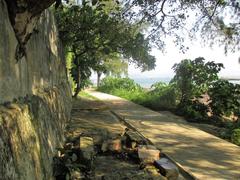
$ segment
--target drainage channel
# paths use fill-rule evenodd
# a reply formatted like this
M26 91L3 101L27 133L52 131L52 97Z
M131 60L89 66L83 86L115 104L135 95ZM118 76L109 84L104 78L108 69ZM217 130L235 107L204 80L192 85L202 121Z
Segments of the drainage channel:
M193 174L188 171L181 165L174 160L170 156L165 153L161 153L161 157L163 157L167 159L173 163L174 165L178 167L179 171L180 174L187 180L198 180ZM124 117L118 114L112 110L109 111L122 123L128 128L136 132L143 140L143 141L147 143L147 144L154 145L154 143L153 143L140 132L132 125L128 122L126 120ZM160 151L162 150L160 149L159 149Z

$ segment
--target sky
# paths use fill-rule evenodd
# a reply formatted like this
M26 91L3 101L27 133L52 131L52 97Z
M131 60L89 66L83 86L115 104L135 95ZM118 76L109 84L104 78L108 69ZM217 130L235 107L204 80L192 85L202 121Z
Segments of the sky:
M154 78L158 77L160 78L169 77L173 77L175 72L171 69L174 64L179 62L184 59L194 59L198 57L204 57L206 61L213 61L219 63L223 63L225 68L220 72L220 77L236 77L240 78L240 64L238 59L240 56L240 52L224 54L224 49L220 47L215 47L211 48L207 46L204 46L197 42L191 44L188 51L184 54L179 52L179 48L175 47L173 43L169 43L166 48L167 52L163 54L160 50L153 49L152 53L156 58L156 68L151 71L141 72L141 70L136 68L133 63L129 67L129 78Z
M213 61L217 63L223 63L225 68L219 73L220 77L235 78L240 78L240 64L239 60L240 56L240 52L233 53L229 52L226 56L224 53L224 47L220 47L216 45L212 48L206 45L205 46L201 44L201 37L199 33L196 33L196 38L193 43L186 34L184 42L189 46L189 50L184 54L179 52L179 48L174 45L171 38L167 38L165 42L166 44L166 53L164 54L159 50L153 49L152 53L156 58L156 67L154 70L146 72L142 72L133 65L129 65L129 77L134 79L135 78L154 78L158 77L163 78L167 77L168 78L173 78L174 74L172 67L175 63L179 63L182 59L191 59L193 60L198 57L204 57L206 61ZM196 22L196 16L192 15L196 12L195 11L191 12L186 25L186 29L191 29L192 25ZM234 21L231 15L227 10L224 14L224 23L228 24Z

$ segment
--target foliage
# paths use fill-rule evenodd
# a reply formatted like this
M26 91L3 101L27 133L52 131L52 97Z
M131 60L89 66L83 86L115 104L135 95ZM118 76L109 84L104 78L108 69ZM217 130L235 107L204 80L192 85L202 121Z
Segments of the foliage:
M93 96L88 93L84 91L82 91L77 95L83 98L94 100L101 101L99 99L94 96Z
M110 77L111 76L104 78L101 83L101 87L100 85L99 90L108 93L110 93L117 89L120 90L126 90L130 92L137 91L141 91L143 90L140 85L134 82L134 80L127 78L118 78Z
M179 104L177 110L176 108L176 113L179 115L185 116L186 117L188 121L195 122L202 122L211 123L207 121L209 119L207 114L209 111L209 110L208 106L202 103L197 100L191 100L193 101L189 101L184 105L186 106L180 106Z
M91 74L91 69L104 72L109 68L105 66L105 61L113 56L122 57L126 59L129 59L137 64L137 66L145 70L153 69L155 66L155 58L149 54L151 48L149 42L140 31L139 27L133 23L125 20L120 17L119 10L120 8L117 2L109 1L103 1L92 5L86 2L81 5L73 5L63 6L61 10L57 10L55 14L56 14L59 30L60 37L63 41L66 49L74 54L72 67L70 71L77 86L76 85L75 96L85 85L85 81Z
M169 84L161 82L157 82L151 86L152 91L147 92L147 94L149 97L148 101L144 102L145 105L153 109L160 110L172 110L176 108L177 100L177 92L175 87L173 84Z
M180 97L180 106L184 106L188 104L192 99L198 97L203 94L207 92L208 88L212 82L218 79L218 72L223 68L223 64L219 63L214 63L213 61L204 63L205 59L201 57L199 57L192 61L188 59L183 60L179 63L174 65L173 68L176 74L175 75L171 82L175 84L178 91L179 89Z
M128 64L127 60L123 59L118 53L116 56L112 56L106 59L104 63L104 65L106 68L106 73L104 73L108 76L122 77L120 76L123 75L127 76L128 72Z
M233 113L234 115L238 116L240 111L240 85L236 84L233 84L225 80L219 80L215 82L214 82L209 90L209 94L211 98L211 102L210 105L214 115L220 116L224 115L229 116Z
M124 6L123 13L126 19L131 19L140 23L150 25L150 30L147 34L151 41L157 45L161 50L165 45L165 39L173 38L175 43L182 51L186 51L188 48L186 47L184 41L188 35L193 41L200 33L203 41L211 46L216 44L225 46L225 51L232 51L240 49L239 42L239 35L240 29L238 25L239 23L239 14L240 10L239 3L235 0L173 0L175 1L167 0L138 0L134 1L129 0L123 1Z
M97 74L97 87L99 86L100 82L101 75L104 74L108 76L122 77L121 76L121 75L125 75L125 77L128 73L128 62L124 59L117 53L113 53L107 57L106 58L104 61L100 61L93 69Z
M231 136L231 140L234 144L239 145L240 145L240 128L237 128L233 130Z
M99 88L97 89L103 92L115 95L120 97L125 98L134 102L156 110L171 110L175 108L176 106L176 101L175 96L176 98L176 92L174 87L170 85L168 85L164 83L157 83L152 86L153 90L149 91L145 90L142 88L132 80L128 78L118 78L108 77L104 79L103 79Z

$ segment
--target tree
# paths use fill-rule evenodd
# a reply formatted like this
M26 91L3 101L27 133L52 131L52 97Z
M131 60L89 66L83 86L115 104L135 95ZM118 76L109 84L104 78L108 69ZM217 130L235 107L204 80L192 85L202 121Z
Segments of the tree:
M231 83L229 81L223 80L219 80L215 82L214 82L210 88L209 91L209 93L211 100L210 106L212 110L214 115L220 116L224 115L229 116L232 114L239 117L240 113L240 85Z
M128 64L126 60L120 55L118 53L114 53L112 54L107 56L105 60L103 61L99 61L99 64L94 67L93 69L97 74L97 87L99 87L100 83L100 79L102 74L104 74L108 76L121 77L121 75L123 75L127 76L128 72Z
M237 50L240 48L239 43L239 31L240 33L239 19L240 9L238 0L128 0L124 1L112 0L108 1L100 0L90 0L94 6L102 3L102 2L110 4L118 4L119 11L120 9L122 13L115 15L132 23L136 23L140 26L145 25L149 26L150 31L146 32L149 36L146 38L150 40L161 49L164 49L166 36L170 36L175 38L175 43L184 51L187 49L184 45L184 37L187 32L191 40L196 34L196 32L200 32L203 40L211 45L216 44L214 43L225 45L225 51L232 50ZM25 47L35 29L37 20L42 12L51 5L56 2L55 7L57 7L61 4L61 0L45 0L40 2L35 0L25 0L21 1L13 0L5 0L7 4L12 25L19 43L16 52L16 58L18 59L25 55ZM189 18L191 22L191 26L187 25ZM114 15L115 11L111 14ZM193 17L192 14L196 14ZM64 2L69 2L68 0Z
M171 82L176 84L177 89L179 89L180 95L180 106L184 106L188 104L194 97L197 97L207 92L209 88L214 81L218 80L218 72L223 68L223 64L219 63L214 63L213 61L204 63L205 59L201 57L199 57L192 61L192 60L187 59L183 60L179 63L174 65L173 68L176 74L175 75Z
M57 11L56 14L59 30L60 37L63 41L66 49L74 54L72 69L70 71L76 84L76 87L74 96L76 96L83 86L82 82L84 82L91 74L91 69L97 69L107 57L114 53L120 54L125 58L135 63L144 70L153 69L155 66L155 58L150 53L151 47L148 41L140 31L139 27L132 23L126 21L117 15L118 9L118 5L114 5L110 4L109 6L103 3L99 3L95 6L91 6L86 3L81 6L78 5L64 6L62 10Z
M239 3L235 0L164 0L128 0L124 2L123 16L127 19L131 19L132 21L136 21L140 24L146 23L149 24L150 30L148 36L160 49L164 48L166 38L173 37L176 44L183 52L188 48L183 45L187 34L192 41L197 35L198 31L201 35L202 39L205 43L209 43L210 46L216 44L225 46L225 51L233 50L238 50L240 46L239 45L240 38L239 33L240 33L239 18L240 10Z

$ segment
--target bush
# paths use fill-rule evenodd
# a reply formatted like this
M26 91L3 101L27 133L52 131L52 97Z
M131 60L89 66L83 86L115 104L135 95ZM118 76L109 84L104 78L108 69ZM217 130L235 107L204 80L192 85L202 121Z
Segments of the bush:
M212 84L212 86L209 90L209 94L212 101L210 104L210 106L212 110L214 115L220 116L224 115L229 116L232 114L239 116L240 108L240 85L236 84L233 84L225 80L218 80Z
M102 80L99 88L97 89L99 90L107 93L111 93L115 91L116 90L125 90L133 92L134 91L143 91L143 90L140 85L134 82L135 81L129 78L121 78L107 77Z
M154 84L151 87L153 90L147 93L149 97L148 96L148 100L145 105L153 109L162 110L172 110L176 108L176 90L174 85L172 84L167 84L162 82L158 82Z
M188 118L187 120L193 122L205 122L207 123L209 119L208 116L209 109L208 106L198 101L198 99L194 100L191 100L187 101L184 105L182 104L178 104L176 112L179 116L180 115L184 116Z
M238 129L234 129L232 132L231 136L231 140L234 144L239 145L240 145L240 128L236 128Z
M196 97L201 95L208 91L208 88L210 84L218 79L218 72L223 68L223 64L219 63L209 62L205 62L205 58L200 57L193 60L187 59L183 60L179 63L174 65L172 68L175 72L176 73L174 77L174 78L170 81L175 83L178 90L180 94L180 105L184 105L189 101L195 98Z
M153 85L152 86L153 90L151 91L147 91L145 90L139 85L132 80L128 78L118 78L108 77L103 79L98 90L107 93L115 95L132 101L138 104L157 110L171 110L175 108L176 106L176 101L175 94L176 94L174 86L163 83L160 82Z

